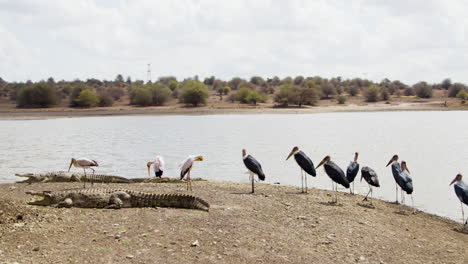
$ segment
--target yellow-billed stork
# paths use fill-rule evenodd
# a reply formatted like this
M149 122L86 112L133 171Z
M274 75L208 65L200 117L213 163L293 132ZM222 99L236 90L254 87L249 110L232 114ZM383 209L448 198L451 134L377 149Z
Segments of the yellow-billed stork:
M192 169L193 165L195 161L203 161L203 156L199 156L201 155L197 156L190 156L188 157L182 162L181 167L180 179L182 180L186 174L187 176L187 180L186 178L187 186L187 190L190 190L191 192L192 188L190 178L190 173Z
M87 177L86 173L86 169L90 168L93 172L94 175L95 171L92 167L96 167L99 166L97 162L97 161L86 158L77 158L79 159L72 158L69 167L68 172L69 172L72 166L72 165L78 168L83 168L84 173L84 177L83 182L84 182L84 186L85 188L86 177Z

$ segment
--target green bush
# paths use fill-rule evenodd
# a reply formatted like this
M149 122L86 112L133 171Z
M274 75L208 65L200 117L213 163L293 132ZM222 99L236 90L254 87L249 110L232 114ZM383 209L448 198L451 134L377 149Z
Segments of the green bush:
M350 86L349 88L348 86L347 92L348 92L350 96L356 96L359 92L359 91L358 87L354 86Z
M99 101L98 106L103 107L112 106L114 104L114 100L113 98L110 94L103 92L104 93L100 93L98 96Z
M80 92L78 98L74 101L76 102L76 106L83 107L89 107L97 105L99 103L99 99L94 92L87 88Z
M448 97L456 97L458 93L462 90L466 89L466 86L464 84L460 83L456 83L451 85L448 91Z
M252 89L248 87L242 87L237 91L236 96L237 94L237 100L242 103L248 104L252 104L256 105L259 102L265 102L268 98L266 94L257 93L257 92Z
M185 81L182 85L182 90L179 97L180 102L187 104L190 104L196 107L200 104L206 104L208 97L208 95L209 91L207 86L202 83L198 81L192 80L188 80L190 81Z
M130 102L132 105L147 106L151 105L152 101L152 95L150 90L144 87L137 87L132 90L130 94Z
M314 105L318 100L318 91L317 93L318 86L311 80L306 82L304 86L300 87L291 85L292 84L287 84L280 86L279 91L275 96L274 99L275 102L284 107L286 107L290 104L299 105L297 106L308 105Z
M40 82L31 86L24 87L18 92L16 100L17 102L17 107L21 108L34 107L41 107L41 108L50 106L56 104L58 100L57 95L55 89L48 84L44 82Z
M420 82L412 86L417 97L422 98L431 98L433 95L432 87L425 82Z
M388 89L386 88L382 88L380 92L380 96L381 100L386 101L388 101L390 98L390 94Z
M406 87L408 88L405 88L404 93L405 96L413 96L415 95L414 90L414 89L410 87Z
M363 91L364 96L367 102L376 102L380 100L379 95L381 88L375 84L365 88Z
M468 98L468 92L464 90L460 90L457 94L456 97L461 99L463 100L467 100Z
M346 100L346 96L342 95L339 95L337 98L338 105L339 104L345 104Z
M160 84L155 84L157 85L153 85L150 89L152 96L152 105L160 106L165 104L170 98L172 93L171 89L164 85Z

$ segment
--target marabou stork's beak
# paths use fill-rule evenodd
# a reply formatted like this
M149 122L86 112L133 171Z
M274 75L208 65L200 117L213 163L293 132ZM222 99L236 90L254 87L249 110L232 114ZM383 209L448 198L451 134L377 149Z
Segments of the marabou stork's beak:
M295 151L293 150L292 150L286 159L287 160L293 155Z
M322 165L327 161L327 157L325 157L318 165L317 167L316 165L316 169L320 167Z
M457 175L452 181L449 185L449 186L460 180L461 180L462 176L461 174L457 174Z
M387 163L386 167L388 167L392 162L393 164L394 159L392 156L392 159Z
M75 160L76 159L72 158L69 166L68 173L70 171L71 167L75 161Z
M203 161L203 156L196 156L194 160L195 161Z
M150 166L154 163L152 162L148 162L147 165L148 176L150 177Z

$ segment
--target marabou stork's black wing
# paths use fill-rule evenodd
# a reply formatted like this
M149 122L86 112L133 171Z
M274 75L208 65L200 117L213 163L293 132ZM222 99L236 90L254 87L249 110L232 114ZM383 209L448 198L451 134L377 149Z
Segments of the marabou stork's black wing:
M467 205L468 205L468 185L463 183L459 184L458 183L454 185L455 192L457 196L460 200L462 202Z
M243 159L243 161L245 165L249 170L258 175L259 179L263 181L264 179L265 181L265 174L264 174L260 163L254 158L250 155L247 155L247 157Z
M316 176L316 171L313 163L311 160L304 152L300 151L294 155L294 157L299 166L307 173L312 176Z
M327 161L324 165L325 170L327 174L333 181L342 185L346 188L349 188L350 186L349 182L346 177L342 169L332 161Z
M400 172L398 181L397 182L400 187L408 194L412 194L413 190L412 177L404 170Z
M353 161L348 165L346 173L346 177L350 183L354 181L355 177L356 177L359 170L359 165L358 163Z
M361 169L361 175L366 181L368 183L373 186L377 187L381 187L380 186L377 174L374 170L366 166Z

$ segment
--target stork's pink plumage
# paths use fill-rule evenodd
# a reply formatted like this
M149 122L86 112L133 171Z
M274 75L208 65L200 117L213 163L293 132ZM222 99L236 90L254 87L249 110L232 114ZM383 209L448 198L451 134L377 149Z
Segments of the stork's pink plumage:
M72 158L70 163L68 171L70 171L72 165L78 168L83 168L85 179L86 177L86 169L88 169L88 168L92 170L94 175L95 170L91 167L95 167L99 166L97 162L97 161L86 158L77 158L79 159ZM84 188L85 186L85 182L87 181L84 181Z
M181 165L181 171L180 176L182 180L187 173L187 190L192 190L190 178L190 173L194 162L197 161L203 161L203 156L189 156L189 157L185 159Z

